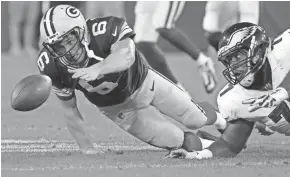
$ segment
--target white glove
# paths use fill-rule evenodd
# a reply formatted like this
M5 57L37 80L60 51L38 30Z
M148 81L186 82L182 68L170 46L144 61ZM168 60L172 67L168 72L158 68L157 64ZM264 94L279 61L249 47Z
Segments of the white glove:
M189 159L208 159L213 157L213 155L211 151L207 149L205 149L201 151L187 152L186 150L182 149L175 149L177 150L172 150L169 154L164 157L167 158L172 158Z
M274 107L280 104L285 100L289 98L288 92L284 89L284 88L280 87L267 94L256 98L250 98L241 102L244 104L249 104L249 111L252 112L258 109L263 108L269 108Z
M202 78L203 82L205 88L207 93L211 93L215 88L216 86L217 78L216 76L214 64L211 58L206 56L202 53L201 52L197 60L198 68L200 74Z

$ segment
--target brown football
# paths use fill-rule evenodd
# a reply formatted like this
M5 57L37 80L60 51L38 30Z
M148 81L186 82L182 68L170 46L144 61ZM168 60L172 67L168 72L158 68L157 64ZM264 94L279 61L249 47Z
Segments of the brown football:
M17 84L13 90L11 97L11 105L14 110L21 111L30 111L35 109L42 105L47 99L51 93L52 85L51 79L47 76L38 74L40 75L34 74L36 75L31 75L24 78Z

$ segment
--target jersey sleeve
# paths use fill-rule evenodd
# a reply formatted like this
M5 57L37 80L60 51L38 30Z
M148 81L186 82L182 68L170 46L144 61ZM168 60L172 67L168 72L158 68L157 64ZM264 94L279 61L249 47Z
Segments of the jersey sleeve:
M120 41L126 38L133 38L135 35L134 31L132 29L127 23L124 19L116 17L111 17L112 19L110 20L111 22L108 28L111 30L109 30L111 35L110 44L111 46L115 44L118 41Z
M61 81L62 76L61 76L53 59L51 58L46 50L42 50L39 55L37 61L37 65L40 72L42 74L46 75L50 77L52 81L52 86L53 90L57 97L61 99L62 100L68 100L75 96L74 89L65 84L64 85Z

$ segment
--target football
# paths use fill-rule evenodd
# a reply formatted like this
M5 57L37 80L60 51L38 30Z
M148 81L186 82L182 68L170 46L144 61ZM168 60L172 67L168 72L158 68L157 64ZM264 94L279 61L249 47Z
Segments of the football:
M38 75L34 74L36 75L31 75L24 78L17 84L13 90L11 97L11 105L14 110L21 111L30 111L35 109L42 105L47 99L51 93L52 85L51 79L48 76L44 75Z

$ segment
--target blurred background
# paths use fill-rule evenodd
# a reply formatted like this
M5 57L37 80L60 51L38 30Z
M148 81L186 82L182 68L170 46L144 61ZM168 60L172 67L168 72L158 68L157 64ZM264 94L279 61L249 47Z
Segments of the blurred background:
M50 7L61 3L70 4L79 8L84 13L87 18L110 15L120 16L124 16L131 27L134 27L134 9L136 2L134 1L88 1L90 2L82 1L50 1L52 2L44 1L40 2L34 1L27 2L23 1L19 2L20 1L1 1L1 43L2 41L1 50L3 52L7 52L11 44L9 38L10 32L12 32L13 28L9 29L12 23L21 24L21 27L13 30L25 31L25 24L30 24L26 26L34 27L34 30L28 29L28 30L33 31L34 36L31 36L35 39L27 39L29 40L33 40L33 45L36 49L38 46L38 37L39 31L38 27L43 10L44 12ZM290 27L290 19L289 21L290 13L289 9L290 5L290 2L284 1L260 1L260 11L259 22L271 36L275 36ZM177 24L202 50L206 50L208 44L204 37L202 26L202 21L204 16L206 1L197 1L199 2L190 1L186 3L183 13L177 23ZM175 51L176 49L170 45L164 40L160 38L159 43L162 49L166 51ZM27 46L28 51L31 46ZM21 42L23 43L23 38Z

